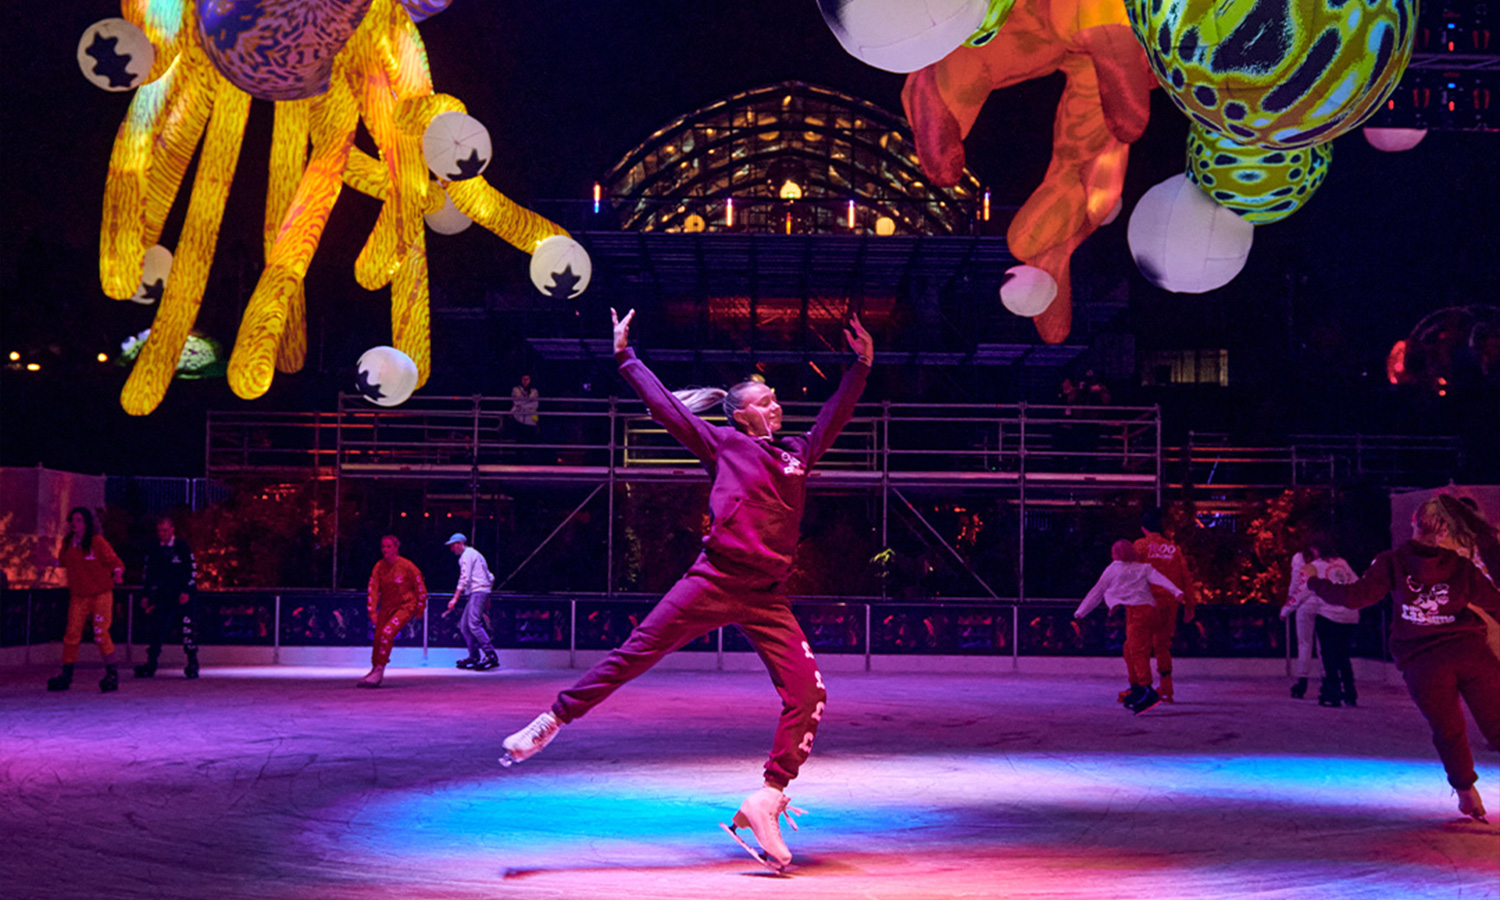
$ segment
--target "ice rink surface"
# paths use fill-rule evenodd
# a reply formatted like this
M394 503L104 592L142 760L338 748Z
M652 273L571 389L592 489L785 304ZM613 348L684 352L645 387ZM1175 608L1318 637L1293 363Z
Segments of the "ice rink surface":
M1461 818L1421 719L1399 683L1363 684L1359 708L1326 709L1288 697L1286 678L1179 679L1176 702L1134 718L1114 701L1122 679L1028 675L830 674L830 703L811 759L788 793L808 813L789 837L796 868L783 878L764 870L718 829L759 781L780 704L765 674L659 670L626 687L533 759L508 770L496 764L502 737L530 721L577 672L392 668L379 691L352 687L363 668L208 667L196 683L169 669L147 682L123 673L119 693L100 695L97 668L81 667L71 692L47 694L41 667L0 669L0 895L9 900L160 898L287 900L413 898L947 898L1213 898L1228 899L1500 898L1500 826ZM1485 803L1500 824L1500 756L1471 727Z

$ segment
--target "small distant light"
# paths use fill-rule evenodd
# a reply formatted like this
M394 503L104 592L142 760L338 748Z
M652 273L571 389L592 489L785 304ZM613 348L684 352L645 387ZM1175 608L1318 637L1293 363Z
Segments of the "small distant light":
M96 357L97 361L103 363L107 362L109 358L107 354L103 352L99 352Z
M856 208L854 199L850 199L848 202L848 226L851 230L855 228L856 224Z
M400 513L400 517L404 518L408 515L406 511L403 511Z
M26 366L27 371L33 371L31 372L39 371L41 367L38 363L32 362L34 363L28 363Z
M787 180L781 187L779 191L780 198L786 200L793 200L802 198L802 191L799 185L795 181Z
M595 181L593 189L593 210L595 214L599 213L601 208L602 190L601 185Z
M876 220L875 231L878 236L892 236L895 232L895 223L893 219L887 216L881 216Z
M725 209L726 218L725 220L726 228L732 228L734 223L734 217L733 198L726 198Z
M984 193L983 200L983 221L990 221L991 215L990 207L991 199L991 191L987 188Z
M19 361L21 354L17 351L11 351L9 354L10 361Z

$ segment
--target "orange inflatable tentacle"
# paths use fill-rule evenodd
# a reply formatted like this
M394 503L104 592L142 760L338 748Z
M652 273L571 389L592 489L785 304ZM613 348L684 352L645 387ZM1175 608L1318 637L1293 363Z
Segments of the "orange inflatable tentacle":
M174 69L162 78L138 88L117 134L110 160L103 205L100 245L100 272L102 288L109 297L122 300L130 298L138 289L143 265L147 187L150 153L164 113L179 82Z
M178 82L161 119L162 124L155 139L155 154L147 173L145 216L142 240L144 248L158 243L167 218L176 201L185 174L209 120L210 104L205 100L213 95L213 72L206 58L194 48L183 54L171 76Z

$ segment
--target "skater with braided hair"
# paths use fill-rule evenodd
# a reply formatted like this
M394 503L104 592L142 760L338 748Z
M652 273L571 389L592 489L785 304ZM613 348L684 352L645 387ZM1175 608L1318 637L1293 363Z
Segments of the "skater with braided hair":
M1500 613L1500 591L1469 561L1441 545L1451 538L1446 497L1426 500L1412 516L1413 538L1395 549L1379 553L1367 571L1354 584L1338 584L1323 578L1309 578L1309 587L1326 602L1355 609L1373 605L1389 593L1393 597L1395 614L1389 637L1390 651L1415 703L1430 724L1435 745L1462 814L1485 822L1485 811L1479 791L1461 703L1466 704L1482 734L1492 746L1500 746L1500 663L1486 645L1484 624L1471 607L1482 607L1492 614Z
M846 326L846 340L857 357L806 435L778 439L783 414L772 389L759 382L743 382L726 391L670 393L636 356L627 342L634 309L621 318L611 309L616 357L623 377L644 401L653 418L705 464L712 479L709 503L712 522L698 559L619 647L558 696L551 709L505 740L503 765L524 761L547 745L563 725L576 720L669 653L723 625L738 625L764 662L782 700L782 712L761 787L741 804L726 832L772 870L781 873L792 860L779 828L780 816L800 813L782 793L808 756L826 701L826 690L809 645L781 589L791 568L805 503L806 473L829 448L851 417L870 372L874 341L855 316ZM711 402L720 402L731 427L713 425L696 415ZM736 832L749 827L763 851L757 853Z

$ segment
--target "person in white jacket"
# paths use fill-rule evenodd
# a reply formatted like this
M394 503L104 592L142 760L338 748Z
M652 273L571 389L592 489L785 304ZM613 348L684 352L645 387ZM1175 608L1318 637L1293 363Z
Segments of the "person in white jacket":
M1074 618L1084 618L1103 601L1110 609L1124 605L1126 614L1126 639L1123 650L1131 687L1118 698L1135 714L1143 713L1161 702L1161 697L1153 687L1150 662L1155 604L1150 587L1154 585L1179 598L1183 591L1150 564L1139 561L1133 545L1129 540L1119 540L1111 548L1112 561L1075 611Z
M1322 601L1314 596L1317 612L1315 629L1324 671L1318 702L1324 707L1357 706L1357 697L1353 677L1351 658L1356 629L1360 618L1358 610ZM1335 584L1352 584L1359 578L1347 561L1336 555L1329 543L1320 539L1309 543L1309 561L1304 567L1304 588L1311 577L1323 578Z
M1280 611L1280 616L1283 620L1294 617L1297 651L1297 658L1292 670L1296 680L1290 690L1291 698L1304 699L1312 671L1312 660L1314 649L1316 621L1321 601L1307 588L1308 570L1307 560L1304 552L1299 550L1293 555L1290 566L1291 574L1287 599Z

